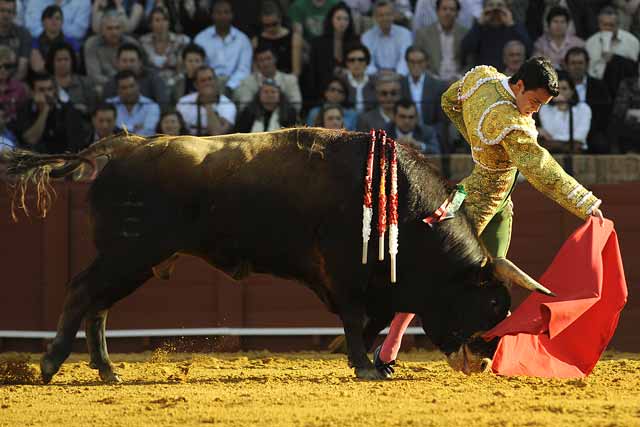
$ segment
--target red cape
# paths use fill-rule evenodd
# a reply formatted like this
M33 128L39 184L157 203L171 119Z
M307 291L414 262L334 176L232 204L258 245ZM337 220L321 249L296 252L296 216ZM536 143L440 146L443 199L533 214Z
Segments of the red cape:
M601 225L599 220L592 217L573 233L564 244L539 282L557 294L556 298L533 293L509 317L485 334L486 339L502 336L494 356L492 368L495 373L501 375L522 375L542 377L569 378L584 377L589 375L607 346L617 326L619 315L627 300L627 289L617 237L612 220L607 220Z

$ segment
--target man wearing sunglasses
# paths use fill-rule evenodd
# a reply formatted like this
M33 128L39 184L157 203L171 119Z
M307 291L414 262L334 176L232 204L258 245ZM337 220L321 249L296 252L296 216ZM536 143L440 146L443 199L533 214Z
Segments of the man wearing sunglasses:
M28 61L30 56L32 43L30 34L25 28L18 26L13 22L16 15L16 4L15 0L0 0L0 45L7 46L13 50L17 58L15 77L20 80L25 80L28 69Z
M371 129L375 129L386 128L389 123L392 122L395 103L400 99L400 76L394 72L383 71L378 73L375 82L376 104L376 108L360 114L358 118L356 127L358 130L367 132Z

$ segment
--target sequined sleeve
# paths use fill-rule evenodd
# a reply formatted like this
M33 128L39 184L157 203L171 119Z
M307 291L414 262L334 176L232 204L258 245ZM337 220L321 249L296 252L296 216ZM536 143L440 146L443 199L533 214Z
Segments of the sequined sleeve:
M441 103L442 109L462 135L466 141L469 141L468 135L461 107L461 103L457 100L460 85L462 84L462 80L458 80L449 87L449 89L444 92L441 99Z
M572 177L566 173L553 157L528 134L519 130L510 132L502 141L501 145L506 151L511 161L526 177L529 182L538 190L578 217L585 219L590 215L592 211L600 206L601 201Z

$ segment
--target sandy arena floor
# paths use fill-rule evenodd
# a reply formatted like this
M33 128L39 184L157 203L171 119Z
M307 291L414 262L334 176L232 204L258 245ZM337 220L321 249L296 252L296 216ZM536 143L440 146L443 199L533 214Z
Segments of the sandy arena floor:
M531 378L501 378L487 373L470 377L452 372L439 354L421 351L403 354L394 380L378 382L358 381L347 366L344 356L319 353L301 353L279 354L264 352L220 354L177 354L161 350L153 353L111 356L124 382L118 386L103 385L98 380L97 372L89 369L86 356L73 356L48 386L37 384L38 378L32 377L39 355L0 354L0 426L180 426L203 425L234 426L465 426L640 426L640 354L607 354L587 380L550 380ZM7 384L16 380L22 384Z

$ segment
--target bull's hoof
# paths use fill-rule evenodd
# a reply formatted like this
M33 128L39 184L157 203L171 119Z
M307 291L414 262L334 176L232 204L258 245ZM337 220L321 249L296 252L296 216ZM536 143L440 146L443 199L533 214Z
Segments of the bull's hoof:
M54 375L58 372L59 368L56 364L49 360L44 355L40 362L41 377L44 384L49 384Z
M109 384L113 384L120 383L121 381L120 377L111 369L104 369L99 371L99 375L102 381Z
M384 380L390 378L384 374L373 367L368 367L366 368L355 368L355 372L358 379L369 380Z

